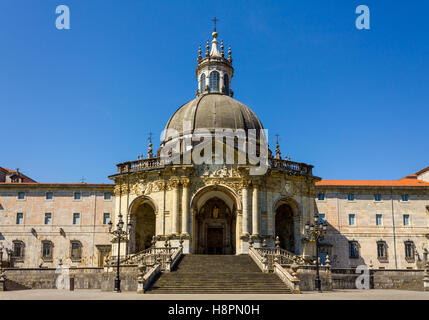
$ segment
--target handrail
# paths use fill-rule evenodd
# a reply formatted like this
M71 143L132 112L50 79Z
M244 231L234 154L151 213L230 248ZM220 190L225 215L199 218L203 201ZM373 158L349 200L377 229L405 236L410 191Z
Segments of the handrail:
M275 262L273 268L274 266L274 273L291 289L293 293L300 293L299 282L300 282L298 278L296 276L296 271L295 273L294 271L295 275L290 274L288 271L277 262Z
M310 263L311 262L307 261L302 257L286 250L281 248L252 248L257 252L258 252L260 256L266 259L267 266L268 270L273 271L273 266L276 261L281 265L290 265L294 264L303 265Z
M152 266L158 263L161 265L161 269L166 271L170 271L171 267L172 261L176 262L181 255L183 251L182 247L164 247L166 248L158 247L151 247L140 252L127 257L120 262L121 265L141 265Z
M269 272L269 269L265 259L264 258L255 248L251 247L249 249L249 256L251 257L261 270L262 272L267 273Z
M171 260L172 260L170 264L170 270L168 271L171 271L175 266L178 262L183 252L183 247L179 247L179 249L173 253Z

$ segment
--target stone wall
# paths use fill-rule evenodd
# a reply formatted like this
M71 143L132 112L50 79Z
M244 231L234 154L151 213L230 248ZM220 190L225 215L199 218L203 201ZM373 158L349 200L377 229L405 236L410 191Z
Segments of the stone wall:
M315 290L316 269L312 266L307 266L303 267L300 267L297 272L300 283L299 283L301 291L311 291ZM322 267L319 272L321 283L322 288L324 291L328 291L332 290L332 282L329 278L329 275L326 269Z
M137 278L139 274L139 270L138 270L137 266L127 266L120 268L121 290L124 291L132 291L137 292ZM100 287L101 291L114 291L114 280L116 276L116 268L108 268L110 269L102 273L101 278L101 285Z
M374 274L373 276L375 289L398 289L419 290L424 290L423 284L424 270L374 270Z
M396 289L419 290L423 290L423 284L424 270L370 270L370 289ZM334 269L332 271L332 279L333 289L356 289L356 280L360 274L355 272L355 269Z
M56 289L56 280L59 275L54 268L24 268L20 269L6 269L5 272L7 278L6 287L8 291L14 290L33 289ZM103 270L102 268L93 267L95 268L88 267L90 268L70 268L70 277L74 277L74 289L100 289Z

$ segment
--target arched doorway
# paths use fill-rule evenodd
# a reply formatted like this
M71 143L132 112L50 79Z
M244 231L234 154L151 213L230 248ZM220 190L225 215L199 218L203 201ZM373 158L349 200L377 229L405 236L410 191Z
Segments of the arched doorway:
M197 214L195 219L196 229L197 253L204 254L235 254L235 217L224 201L219 198L215 197L205 202Z
M275 221L275 234L279 237L280 243L280 247L287 250L291 252L295 252L296 248L295 247L294 224L294 212L291 206L287 203L283 203L278 206L276 210Z
M136 253L141 251L150 247L152 239L155 234L156 218L155 211L154 207L151 202L144 198L141 198L132 203L131 208L131 222L133 226L131 235L130 236L130 245L129 243L130 253Z
M199 254L236 254L237 250L237 244L240 240L237 219L237 211L241 209L241 204L235 191L226 186L220 185L211 185L202 188L196 192L191 201L192 219L192 252Z

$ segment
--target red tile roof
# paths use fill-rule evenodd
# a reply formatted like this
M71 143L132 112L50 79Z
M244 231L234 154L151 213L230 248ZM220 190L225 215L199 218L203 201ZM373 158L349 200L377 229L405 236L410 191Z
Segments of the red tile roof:
M396 180L339 180L323 180L316 182L316 186L378 186L382 186L395 187L393 186L402 187L429 187L429 183L417 179L407 178Z
M36 181L32 179L20 172L18 173L22 176L24 184L25 183L37 183ZM7 168L1 167L0 168L1 169L7 173L11 173L16 172L16 170L12 170Z

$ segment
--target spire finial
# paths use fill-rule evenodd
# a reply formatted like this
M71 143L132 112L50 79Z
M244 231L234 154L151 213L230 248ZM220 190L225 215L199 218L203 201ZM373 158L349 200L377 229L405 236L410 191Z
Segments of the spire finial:
M276 134L276 138L275 140L276 144L276 148L275 152L276 154L275 159L277 159L281 160L281 155L279 143L279 134Z
M228 50L228 59L227 57L228 62L232 63L231 50L231 45L229 45Z
M221 40L221 48L220 46L221 50L221 55L223 59L224 57L224 47L223 40Z
M149 132L149 136L148 138L149 142L148 151L148 157L149 159L154 157L153 156L152 150L153 152L152 143L152 132Z
M198 56L198 60L199 62L202 58L201 53L202 53L201 46L202 45L199 45Z
M209 55L210 46L209 45L209 40L207 40L206 49L206 51L205 56L208 57Z

